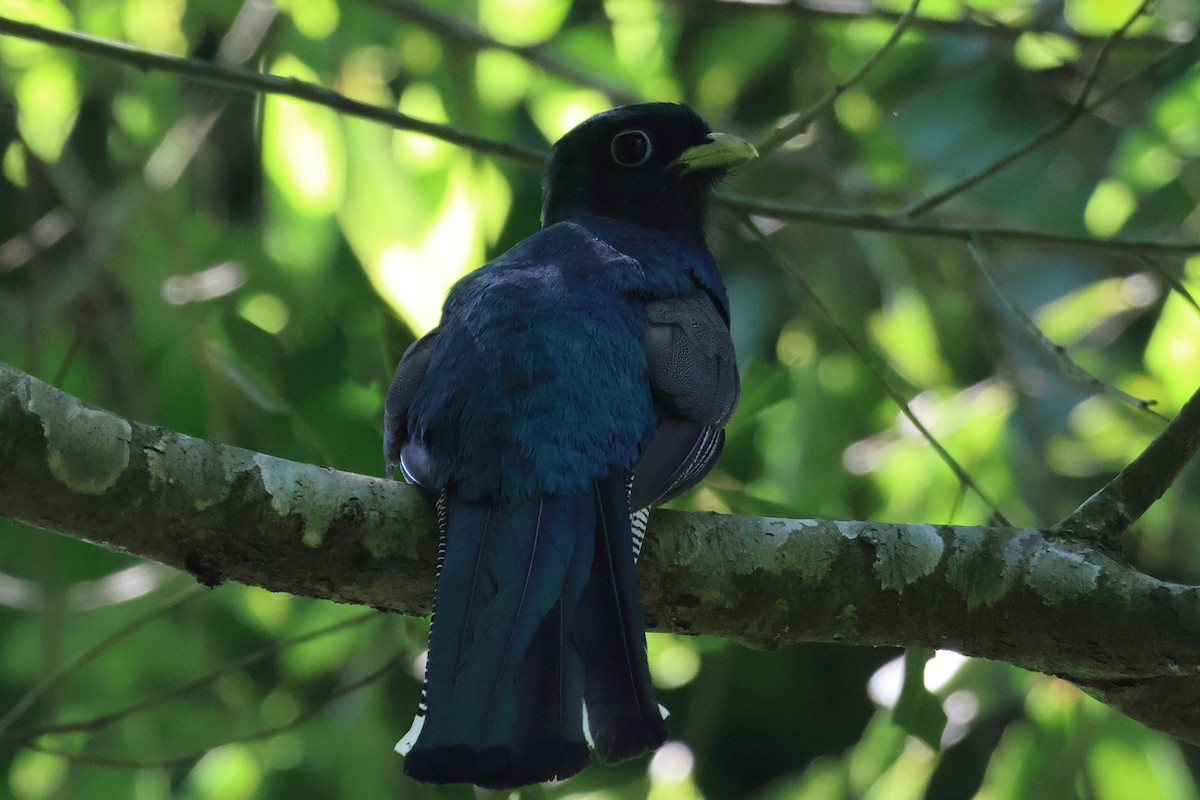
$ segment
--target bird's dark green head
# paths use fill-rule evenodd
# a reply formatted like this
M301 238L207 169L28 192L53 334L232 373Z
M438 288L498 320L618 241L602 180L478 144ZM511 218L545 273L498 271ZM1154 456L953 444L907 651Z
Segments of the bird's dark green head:
M714 134L697 114L682 104L650 103L620 107L595 115L564 135L551 150L544 181L543 224L548 224L585 215L610 217L702 240L705 216L713 185L732 168L756 156L752 145L728 134Z

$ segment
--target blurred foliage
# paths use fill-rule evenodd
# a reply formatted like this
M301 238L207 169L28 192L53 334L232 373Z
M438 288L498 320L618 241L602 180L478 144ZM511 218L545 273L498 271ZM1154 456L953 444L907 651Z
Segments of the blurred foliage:
M380 473L381 398L399 353L436 320L441 296L458 277L538 226L540 176L532 169L288 99L252 97L0 36L0 357L79 396L125 415L218 441L367 474ZM0 770L0 794L18 798L311 798L471 797L468 788L433 789L408 782L390 746L406 729L416 701L425 623L228 585L168 604L191 580L162 568L0 520ZM689 102L718 127L760 139L855 72L887 39L902 0L879 0L891 18L732 3L641 0L278 0L0 0L0 15L323 84L351 97L539 149L611 100L605 92ZM1059 520L1137 454L1163 424L1104 389L1116 387L1173 413L1200 383L1200 310L1200 258L1142 258L1132 252L981 240L994 286L961 242L760 220L840 324L1014 523L1045 526ZM1109 710L1060 680L940 652L924 666L924 696L896 653L821 644L762 654L716 639L651 635L650 659L677 741L654 756L522 792L527 798L803 799L1195 798L1200 755ZM925 0L917 20L877 66L778 152L734 176L729 188L758 198L879 213L900 209L985 167L1070 111L1106 38L1138 5L1132 0ZM681 506L789 516L984 523L992 510L963 489L805 292L719 207L710 236L729 285L745 390L719 470ZM1115 98L990 179L956 195L928 219L1109 237L1200 239L1200 72L1194 35L1200 12L1190 0L1160 0L1110 53L1095 90ZM1200 473L1193 467L1127 537L1129 558L1150 574L1193 583L1200 572ZM1016 306L1104 386L1083 384L1013 311ZM937 752L891 719L902 692L924 739L946 718ZM463 35L429 9L476 28L491 44ZM31 707L4 718L32 690Z

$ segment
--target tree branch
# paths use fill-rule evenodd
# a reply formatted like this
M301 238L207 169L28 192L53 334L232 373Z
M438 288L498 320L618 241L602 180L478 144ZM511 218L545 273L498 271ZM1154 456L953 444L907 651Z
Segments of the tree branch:
M1146 11L1152 0L1144 0L1122 26L1107 39L1096 58L1077 99L1061 116L1027 141L1015 147L983 168L936 193L901 210L898 215L911 219L925 214L1042 147L1072 126L1078 119L1107 103L1161 63L1154 62L1118 83L1098 98L1090 99L1100 73L1115 45L1123 40L1128 28ZM1161 60L1166 61L1172 53L1168 52Z
M1139 456L1109 483L1053 528L1072 535L1093 537L1098 540L1115 538L1139 518L1170 487L1181 471L1200 449L1200 389L1184 404L1179 413Z
M662 511L655 513L639 571L649 625L658 630L725 636L753 647L770 648L805 641L944 647L1067 677L1135 718L1187 741L1200 743L1200 704L1170 701L1172 697L1200 697L1200 589L1163 582L1138 573L1087 544L1038 530L781 519ZM274 590L414 614L429 613L436 541L434 519L416 490L398 483L279 459L130 421L90 406L5 364L0 368L0 515L186 569L208 585L229 579Z
M912 0L907 10L898 20L887 40L848 78L831 89L815 103L767 137L757 147L761 156L766 156L803 130L826 108L849 89L861 81L900 39L905 31L914 19L921 0Z
M974 235L968 242L968 248L981 274L995 294L1027 331L1031 338L1043 347L1049 355L1056 359L1065 373L1090 391L1109 394L1139 410L1164 421L1166 417L1153 408L1157 401L1138 397L1122 390L1090 373L1071 356L1067 348L1053 341L1038 325L1031 315L1022 308L1001 285L991 266L991 261L978 237Z
M319 85L200 60L138 50L130 46L68 31L58 31L0 16L0 34L41 42L125 63L146 71L157 70L183 75L198 81L235 90L287 95L399 129L419 133L479 152L505 158L539 168L544 164L545 152L465 132L453 127L416 118L389 109L357 101ZM968 241L976 237L1142 254L1187 254L1200 252L1200 242L1175 242L1120 238L1105 239L1012 228L940 225L914 222L899 217L821 209L723 194L718 200L736 211L778 219L832 226Z
M798 266L770 242L768 238L749 216L742 216L743 224L759 242L781 268L802 290L827 324L831 327L871 374L877 383L892 400L903 414L953 473L964 490L970 490L992 510L995 523L1006 526L1011 524L998 505L917 416L906 399L891 383L878 363L836 318L830 309L813 289Z
M152 52L71 31L54 30L0 16L0 33L53 45L127 64L144 71L160 71L182 75L202 83L238 90L288 96L325 106L354 116L383 123L397 129L419 133L482 153L497 156L540 167L544 160L544 152L466 132L453 127L416 118L391 109L355 100L325 87L291 78L255 72L219 63Z
M738 195L725 194L718 199L734 211L775 219L915 236L952 239L968 242L973 238L1018 241L1034 244L1056 245L1131 254L1188 254L1200 252L1200 241L1181 241L1177 242L1116 237L1104 239L1086 236L1053 233L1029 229L956 225L939 225L913 222L894 216L834 210L762 200Z
M496 40L469 23L455 15L412 0L370 0L371 4L383 9L397 17L423 27L444 38L476 50L493 49L509 52L549 73L582 86L587 86L603 93L616 103L627 104L641 102L642 98L627 88L604 81L585 71L549 55L543 45L511 45Z

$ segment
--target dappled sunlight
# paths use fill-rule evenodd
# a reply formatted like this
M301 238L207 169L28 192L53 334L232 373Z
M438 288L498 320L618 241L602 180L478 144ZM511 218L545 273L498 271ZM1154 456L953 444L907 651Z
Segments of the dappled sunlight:
M612 39L617 62L634 78L646 97L664 101L680 101L680 88L671 73L665 46L666 38L678 22L655 0L605 0L604 8L611 22Z
M1145 351L1145 363L1155 377L1162 382L1165 403L1169 404L1168 410L1178 409L1195 390L1196 376L1200 374L1200 312L1182 297L1173 293L1166 301ZM1200 296L1200 257L1193 257L1186 262L1184 285L1194 297Z
M278 4L281 10L290 16L298 32L307 38L314 40L324 39L335 31L340 21L340 10L335 0L281 0Z
M652 634L647 637L649 663L654 684L657 688L670 690L679 688L688 684L699 674L701 663L700 655L688 638L666 633Z
M268 333L278 334L287 327L289 316L287 305L277 296L267 293L254 293L243 298L239 304L238 313L245 319Z
M235 291L245 283L246 277L244 268L238 262L224 262L195 273L183 275L172 275L163 282L161 291L164 300L168 303L176 306L213 299L227 295Z
M73 128L79 108L79 91L73 70L65 60L54 55L41 59L26 70L17 83L16 96L19 107L17 122L23 138L35 155L43 161L52 162L57 161L64 145Z
M921 800L937 763L936 754L927 745L912 737L908 737L901 754L868 790L863 796L865 800Z
M73 14L58 0L0 0L0 14L15 19L57 28L71 28L74 24ZM0 37L0 59L7 65L16 69L28 69L45 60L59 58L54 49L44 44L13 37Z
M239 587L241 596L238 611L243 621L267 631L274 632L279 630L292 619L294 601L286 594L272 592L256 587Z
M176 121L147 160L143 172L147 185L159 192L165 192L174 186L182 177L195 158L198 149L209 135L219 116L219 110L211 110L203 113L185 115Z
M1154 429L1147 425L1144 419L1137 418L1107 396L1097 395L1080 402L1069 414L1067 432L1050 440L1046 450L1046 464L1060 475L1079 477L1102 474L1119 469L1141 451L1153 436Z
M240 744L229 744L211 750L197 763L188 776L188 783L198 798L205 800L249 800L255 796L262 782L263 776L261 767L249 748Z
M1075 61L1080 56L1080 47L1075 41L1053 33L1038 33L1028 32L1021 35L1017 40L1014 47L1014 54L1019 63L1031 70L1043 70L1056 68Z
M842 453L842 465L853 475L871 475L892 500L886 515L892 518L904 519L919 516L914 510L936 497L946 500L955 496L957 480L928 446L924 437L906 417L896 414L894 424L888 430L852 443ZM996 448L999 434L1015 407L1015 396L1011 387L1000 381L988 380L946 396L942 391L926 391L912 399L908 404L918 419L974 473L994 475L1004 469L1004 453ZM974 519L981 522L982 509L973 506L960 521Z
M527 45L539 43L551 37L558 31L571 8L571 0L481 0L479 4L479 19L481 27L498 41L514 45Z
M8 776L7 785L17 800L42 800L55 796L62 788L70 765L66 759L56 755L29 750L18 753L14 758Z
M610 107L611 103L604 95L597 91L588 89L568 89L559 87L547 89L530 98L529 110L535 122L547 140L554 141L588 117Z
M506 180L488 163L476 163L460 151L421 135L387 131L355 121L344 123L347 150L356 154L348 173L346 195L338 210L339 226L377 292L416 333L424 333L436 324L445 295L456 280L485 261L485 243L493 238L507 215L510 198ZM378 100L385 92L382 54L366 49L347 62L341 82L356 95ZM433 120L446 117L439 91L429 84L415 83L402 96L398 105L403 112L430 116Z
M678 740L669 740L656 750L649 763L648 772L651 786L646 800L703 800L704 795L700 792L692 777L695 766L695 756L688 744Z
M1161 291L1156 277L1149 273L1139 273L1126 277L1109 279L1091 284L1040 307L1035 316L1039 328L1058 345L1069 347L1105 324L1110 318L1148 307L1159 299ZM1107 344L1126 326L1121 324L1112 334L1105 337L1100 343Z
M903 656L899 656L880 666L872 675L867 684L867 692L873 702L884 708L893 708L900 696L905 676L905 660ZM966 656L951 650L938 650L925 664L923 672L923 681L926 689L931 692L939 692L949 684L968 661Z
M867 685L867 692L872 701L881 707L889 709L893 708L899 698L905 675L905 665L903 655L890 660L877 669L872 675Z
M435 326L440 316L441 305L451 285L468 271L482 263L482 248L477 229L476 199L471 194L470 184L452 178L449 194L433 226L416 245L395 241L376 253L365 254L364 266L382 296L416 332L423 333Z
M476 59L475 80L481 103L493 111L500 112L512 109L529 91L535 80L535 71L529 64L514 54L497 50L489 50L479 53Z
M137 564L92 581L80 582L73 586L68 594L68 602L74 609L89 610L126 602L142 597L155 591L172 575L169 571L157 564Z
M1110 34L1116 29L1122 26L1139 5L1140 0L1068 0L1064 5L1064 18L1072 28L1082 33L1098 35Z
M28 186L27 162L25 156L25 149L15 142L9 145L0 158L0 171L8 182L14 186L24 188Z
M455 157L456 149L447 143L419 134L396 131L394 150L398 163L407 171L417 174L424 174L444 170ZM417 82L407 87L400 98L398 106L399 111L414 117L434 122L448 122L448 118L439 93L433 85Z
M262 129L264 169L279 189L282 195L301 216L309 218L328 217L342 206L346 178L345 149L337 115L331 110L286 98L274 96L265 100ZM271 68L272 73L309 81L316 80L316 74L295 57L286 55L276 59Z
M126 35L130 42L146 49L178 55L185 55L189 46L181 29L182 18L186 9L186 0L125 0L121 3L122 19Z
M1084 210L1084 222L1088 230L1094 235L1104 237L1111 236L1119 232L1136 208L1136 197L1130 187L1118 179L1111 178L1102 181L1097 185Z
M925 303L915 291L903 288L894 292L883 309L873 314L868 321L870 330L877 344L888 355L890 363L908 380L918 386L935 385L945 379L945 362L940 352L933 320Z
M636 100L684 100L714 125L755 142L763 156L719 187L706 232L730 296L742 396L716 469L662 515L683 538L651 538L641 574L669 562L665 540L709 554L686 524L715 512L723 536L760 517L975 525L946 554L990 566L964 580L995 582L998 556L995 514L1043 530L1098 492L1156 438L1200 382L1200 74L1195 67L1200 4L1161 1L1110 42L1141 0L923 0L909 22L896 22L911 3L483 0L477 2L290 0L0 0L0 17L92 38L41 40L10 22L0 42L0 359L93 405L154 427L151 440L129 438L131 463L187 455L162 492L112 507L113 528L134 528L145 513L172 515L148 535L155 546L184 529L182 571L0 518L0 792L17 800L97 797L202 800L470 797L471 789L415 786L392 748L412 720L425 671L429 620L393 612L429 609L425 586L381 585L374 566L418 515L388 522L349 575L325 565L383 498L417 496L382 480L383 403L399 354L436 323L451 285L538 227L542 157L555 139L595 112ZM1194 749L1115 711L1069 681L939 649L907 685L897 649L850 646L873 614L887 614L887 641L936 640L938 615L961 600L944 563L878 609L848 588L880 575L847 575L818 561L836 526L787 528L788 536L722 537L716 556L759 567L670 594L647 593L646 619L697 636L651 633L646 656L671 738L652 754L496 797L599 800L1198 800ZM264 487L178 444L201 439L362 475L369 492L319 536L296 515L286 517L312 571L275 591L229 581L221 566L236 563L287 573L285 553L246 551L265 520L207 500L170 505L169 495L203 486L253 500ZM1078 613L1109 620L1120 579L1176 581L1155 600L1170 605L1200 573L1194 464L1116 545L1133 567L1061 611L1066 638ZM822 581L812 607L765 598L779 631L721 609L721 587L755 590L777 552L784 579ZM1044 662L1012 617L1000 642L1020 664ZM1124 692L1143 679L1116 657L1088 665ZM1087 579L1100 560L1082 546L1074 563ZM941 455L899 406L906 404L950 456ZM85 496L85 513L109 514L106 495ZM762 653L773 637L820 640ZM398 114L446 127L416 134ZM951 457L982 490L969 490L946 461ZM971 631L980 640L998 635L985 621ZM993 622L989 604L965 610ZM1181 657L1163 671L1195 669ZM358 117L346 99L373 107Z

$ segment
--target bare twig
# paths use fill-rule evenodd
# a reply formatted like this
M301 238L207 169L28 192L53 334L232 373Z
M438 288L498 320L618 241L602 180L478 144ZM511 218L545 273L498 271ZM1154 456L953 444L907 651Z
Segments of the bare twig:
M1000 171L1009 165L1035 151L1070 127L1081 117L1102 105L1134 82L1128 79L1122 80L1100 97L1090 101L1091 94L1102 69L1116 43L1123 40L1127 30L1146 10L1154 0L1144 0L1131 16L1108 38L1097 57L1078 98L1061 116L1029 140L1013 149L982 169L921 201L912 204L898 212L898 216L912 219L929 212L950 199ZM1149 70L1150 66L1134 74L1139 77Z
M1166 417L1152 408L1156 401L1140 398L1123 391L1093 375L1074 360L1065 347L1051 340L1024 309L1020 307L1000 285L991 269L990 260L978 238L973 235L968 241L968 247L981 273L1002 301L1033 337L1059 361L1065 371L1076 380L1094 391L1108 393L1144 412L1166 421Z
M538 168L544 164L545 152L477 135L399 113L391 109L359 102L319 85L199 60L143 51L130 46L73 32L58 31L0 16L0 33L50 44L131 65L142 70L157 70L183 75L202 82L237 90L290 96L330 108L349 115L380 122L394 128L419 133L479 152L509 159ZM1200 242L1173 242L1120 238L1103 239L1010 228L938 225L914 222L900 217L827 210L726 195L720 199L735 211L787 220L900 234L966 240L973 234L983 238L1023 241L1029 243L1147 254L1188 254L1200 252ZM1152 71L1157 62L1126 80L1121 86ZM1116 87L1088 107L1092 109L1113 94Z
M2 734L34 704L51 689L67 677L71 672L123 638L141 629L149 622L201 593L206 587L194 585L187 588L165 602L145 612L92 645L77 652L35 685L0 719L0 734Z
M725 9L735 13L750 13L785 14L806 20L822 20L845 21L861 18L897 21L903 13L882 8L870 0L673 0L677 5L690 8ZM1109 37L1079 33L1066 25L1049 24L1035 20L1023 23L1018 26L1005 24L975 10L971 15L953 19L918 17L913 21L912 28L944 34L990 38L1011 42L1028 33L1051 33L1084 45L1102 45ZM1128 40L1130 44L1145 48L1163 47L1180 41L1168 31L1162 34L1140 36Z
M1174 291L1186 300L1196 311L1200 314L1200 305L1182 282L1168 271L1154 259L1143 253L1136 253L1135 256L1144 264L1155 273Z
M772 244L767 237L748 215L744 215L741 220L743 224L799 286L826 321L869 371L884 391L896 404L902 413L920 433L956 476L961 486L969 488L989 507L1000 525L1011 527L1010 523L997 505L919 419L911 409L906 399L891 384L873 358L836 319L832 312L823 302L804 277L802 271Z
M355 627L380 616L378 611L370 611L331 624L302 635L276 641L254 652L225 664L199 677L172 689L140 700L121 709L74 722L54 724L14 734L0 734L0 740L30 741L49 734L97 730L159 704L175 699L213 682L220 677L236 669L243 669L268 658L288 648L350 628Z
M1200 389L1184 405L1178 414L1142 453L1105 486L1053 528L1074 535L1093 537L1099 540L1116 538L1144 513L1172 484L1182 469L1200 449Z
M1121 26L1110 35L1101 48L1088 75L1077 99L1071 108L1081 115L1086 108L1087 103L1106 62L1118 43L1124 40L1126 34L1135 21L1148 11L1155 0L1143 0L1140 4Z
M412 0L370 0L370 3L391 13L396 16L425 28L440 36L476 50L493 49L512 53L547 72L579 85L589 87L601 92L617 103L627 104L640 102L639 96L627 88L605 81L586 71L550 55L542 45L511 45L496 40L458 16Z
M199 82L245 91L283 95L319 104L358 117L383 123L397 129L409 131L452 143L481 153L493 155L540 167L545 159L541 151L469 133L450 126L415 118L392 109L361 102L321 86L291 78L254 72L217 63L151 52L75 32L54 30L0 16L0 33L54 45L128 64L144 71L155 70L183 75Z
M757 146L759 153L764 156L770 153L802 131L823 111L840 96L863 79L898 41L914 19L921 0L913 0L904 14L899 18L888 39L851 76L831 89L814 104L784 125L776 130Z
M80 754L42 744L33 738L19 740L20 745L29 749L59 756L71 762L125 769L164 768L196 761L213 748L229 744L260 741L297 728L316 716L333 700L353 693L374 683L393 670L404 656L397 653L374 671L337 689L328 696L324 703L316 703L288 723L259 729L250 733L207 745L202 749L186 754L153 761L147 760L121 759Z
M1200 241L1174 242L1124 238L1101 238L1052 233L1028 229L992 227L940 225L913 222L893 216L832 210L767 201L735 195L722 195L720 200L734 211L783 220L925 237L954 239L966 242L973 236L985 239L1020 241L1033 244L1054 245L1127 253L1188 254L1200 252Z

